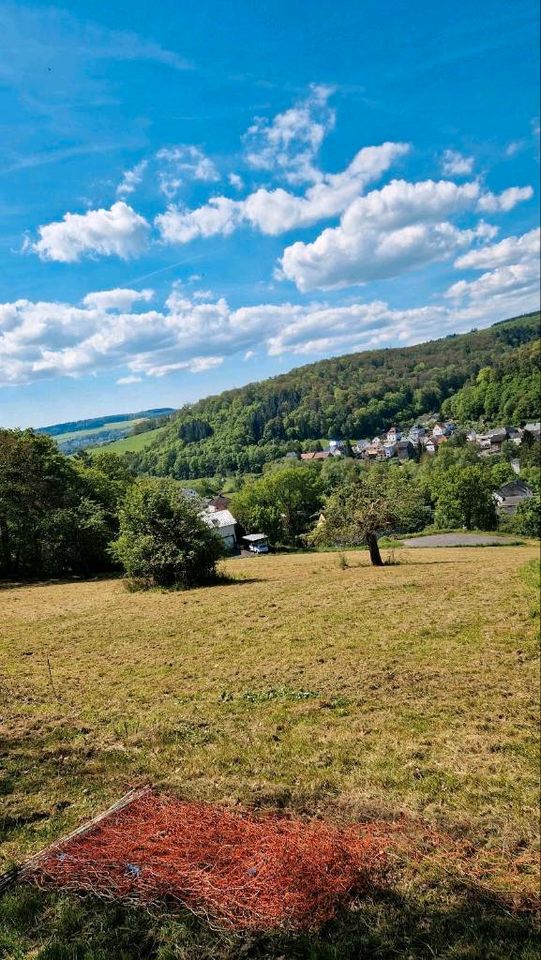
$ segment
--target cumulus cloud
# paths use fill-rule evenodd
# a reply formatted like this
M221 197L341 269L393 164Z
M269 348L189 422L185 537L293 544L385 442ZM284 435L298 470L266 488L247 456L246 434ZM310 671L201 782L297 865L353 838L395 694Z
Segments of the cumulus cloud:
M458 267L485 271L477 279L469 281L462 279L453 284L446 292L446 297L458 302L460 301L471 305L487 303L512 303L514 312L535 308L539 301L540 265L539 261L540 245L540 229L535 229L519 237L508 237L496 244L486 246L459 258L454 265Z
M496 268L483 274L477 279L473 281L461 280L451 286L447 292L449 298L457 300L468 300L474 303L494 303L500 300L508 300L511 296L514 306L513 310L520 313L524 309L532 309L538 306L539 300L539 264L534 262L520 263Z
M189 180L208 182L216 181L220 179L216 166L210 158L198 147L193 145L182 144L177 146L162 149L157 152L156 157L158 168L158 178L160 190L168 200L172 200L176 195L183 182Z
M148 166L148 160L142 160L132 168L124 171L122 180L118 186L116 192L118 197L124 197L134 192L142 181L146 170Z
M533 190L531 186L521 187L513 186L503 191L499 194L488 192L480 196L478 204L478 209L482 212L496 213L499 212L508 212L514 208L518 203L530 199L533 195Z
M531 261L539 258L541 231L539 227L519 236L509 236L496 243L473 250L455 260L455 267L463 269L477 269L481 270Z
M197 238L218 235L226 236L242 225L249 225L265 234L276 235L295 228L304 227L339 214L371 182L378 178L400 157L409 151L408 144L387 142L381 145L366 147L360 150L345 170L337 174L325 174L302 195L296 195L282 188L271 190L261 187L243 200L236 200L223 196L212 197L206 204L194 210L170 206L168 210L156 218L155 222L163 240L169 243L186 243Z
M334 90L333 86L313 84L307 98L285 111L276 115L272 121L258 117L244 135L245 160L252 168L270 171L276 174L282 174L289 183L313 182L320 180L322 175L314 162L324 138L334 125L336 115L327 103Z
M463 280L448 292L447 303L398 310L381 301L340 304L326 302L263 304L232 309L224 298L200 302L186 295L182 287L175 286L160 310L123 311L89 293L81 305L23 300L0 305L0 384L25 384L38 379L67 376L78 377L108 370L119 370L118 384L128 385L146 377L160 377L177 372L203 373L219 366L227 355L240 354L249 360L259 348L271 355L323 356L382 346L411 343L489 323L536 306L537 294L529 266L522 271L515 267L503 267L469 284Z
M471 174L474 166L474 158L470 156L466 156L455 150L449 149L444 151L441 161L441 167L442 173L446 176L467 176Z
M244 182L241 176L233 172L228 175L228 182L234 189L238 190L242 190L244 186Z
M282 276L294 282L299 290L304 292L319 288L338 288L393 276L420 265L449 257L478 238L494 237L495 229L482 222L473 228L461 230L446 219L476 207L480 194L479 184L475 182L458 185L451 181L428 181L412 183L402 180L393 180L383 188L356 199L346 210L338 227L327 228L311 243L296 242L285 249L280 262Z
M82 302L84 306L101 310L111 310L111 309L123 311L131 309L135 303L139 301L148 302L154 297L154 291L150 289L144 289L140 291L127 288L116 288L111 290L94 292L86 295Z
M140 255L147 245L150 228L146 220L123 201L117 201L108 209L89 210L84 214L66 213L61 221L38 227L39 239L34 242L27 240L24 248L37 253L40 259L68 263L76 262L86 256L117 256L125 260Z

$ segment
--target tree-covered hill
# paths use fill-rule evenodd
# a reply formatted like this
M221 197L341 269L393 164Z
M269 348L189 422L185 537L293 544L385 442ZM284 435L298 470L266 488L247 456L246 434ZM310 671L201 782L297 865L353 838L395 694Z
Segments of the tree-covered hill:
M436 412L459 391L464 398L477 389L479 371L489 367L501 372L508 361L512 384L500 406L484 401L472 406L487 423L505 420L513 422L537 418L537 397L531 387L532 363L527 345L539 338L539 314L531 314L497 324L489 328L403 348L368 351L316 362L279 376L203 399L178 411L153 443L134 457L134 465L140 472L188 479L233 471L258 472L264 463L284 455L293 448L310 448L320 437L357 438L373 435L394 421L406 424L427 413ZM528 383L523 390L522 378Z
M497 359L494 365L481 368L477 375L453 396L444 401L442 408L444 415L455 418L464 424L484 423L489 426L520 423L531 419L538 420L541 391L541 344L539 339L502 354L501 359Z

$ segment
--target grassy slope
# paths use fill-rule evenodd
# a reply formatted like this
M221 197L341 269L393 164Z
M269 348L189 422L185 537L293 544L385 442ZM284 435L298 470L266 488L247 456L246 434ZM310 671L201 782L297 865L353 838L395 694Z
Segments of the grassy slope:
M105 450L121 454L128 452L138 452L144 449L154 440L160 436L164 428L160 427L143 433L117 440L100 447L101 450Z
M2 731L5 862L21 858L93 815L138 779L164 780L186 797L281 806L350 818L401 811L421 816L440 828L463 833L485 852L492 888L506 887L502 865L520 853L524 858L523 886L533 887L532 854L536 839L538 678L536 661L535 576L530 565L538 550L529 547L400 551L401 564L378 570L368 567L365 554L350 553L350 568L341 570L335 553L229 561L229 571L244 582L176 594L128 594L116 580L6 589L0 594L4 639L0 668L6 723ZM534 958L536 949L528 919L513 918L488 901L474 901L450 879L427 868L421 873L406 870L391 896L369 898L359 911L317 938L256 941L247 956L330 958L369 957ZM23 892L5 900L0 926L9 957L69 958L150 957L238 957L238 946L184 918L164 925L144 915ZM54 690L48 676L47 655L50 659Z

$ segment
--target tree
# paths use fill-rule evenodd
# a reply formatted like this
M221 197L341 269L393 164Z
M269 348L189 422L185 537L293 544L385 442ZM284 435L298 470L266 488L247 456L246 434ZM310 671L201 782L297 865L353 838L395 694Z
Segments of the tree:
M109 454L107 460L95 461L88 456L69 459L60 452L54 439L31 431L1 430L0 435L0 577L42 577L92 573L111 567L108 545L117 532L117 514L118 502L132 478L123 475L114 455Z
M120 510L120 534L111 547L114 557L121 563L129 577L145 588L155 586L187 588L211 582L216 578L216 564L224 552L222 539L216 531L208 526L199 515L197 507L188 501L178 483L170 479L148 478L134 483L128 490Z
M490 469L480 465L471 465L463 467L456 465L450 467L439 476L435 488L436 506L435 521L438 526L446 528L464 527L469 530L473 529L494 530L497 526L497 514L493 493L494 487Z
M541 499L539 493L535 493L532 497L526 499L521 502L513 519L513 528L516 532L525 536L537 538L541 536Z
M375 470L341 489L337 489L328 499L324 511L324 521L318 524L310 537L310 542L316 544L345 546L367 544L373 566L384 566L377 539L384 533L392 530L399 532L407 528L413 515L423 516L426 523L425 505L421 492L406 476L399 478L397 470L387 474Z
M309 527L311 519L322 503L322 488L318 469L304 464L297 464L292 466L282 466L267 473L262 477L248 482L232 499L232 512L245 527L253 532L264 532L272 543L296 544Z
M60 453L54 439L45 435L39 435L30 430L0 430L0 576L38 576L47 571L43 558L43 522L49 512L66 504L67 494L74 482L75 474L68 460Z

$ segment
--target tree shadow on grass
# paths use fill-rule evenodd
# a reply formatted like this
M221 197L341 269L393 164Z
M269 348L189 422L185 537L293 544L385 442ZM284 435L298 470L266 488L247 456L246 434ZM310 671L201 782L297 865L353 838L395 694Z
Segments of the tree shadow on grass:
M206 960L358 960L431 960L435 957L453 960L533 960L538 957L537 929L532 915L513 913L502 904L456 889L452 885L429 889L385 890L374 893L316 933L294 934L235 935L217 931L185 911L170 916L154 915L145 909L104 902L95 898L42 892L30 886L13 887L0 902L0 958L31 956L36 960Z

